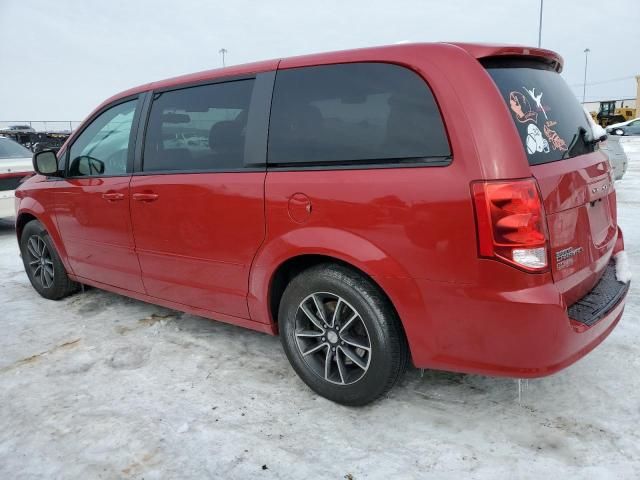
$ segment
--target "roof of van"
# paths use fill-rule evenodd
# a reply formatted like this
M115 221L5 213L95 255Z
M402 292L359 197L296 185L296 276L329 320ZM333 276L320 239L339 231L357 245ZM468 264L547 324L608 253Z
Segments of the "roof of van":
M492 57L523 56L538 58L553 64L558 72L562 71L563 61L561 56L554 51L538 48L523 46L500 44L461 43L444 43L404 43L382 46L346 50L312 54L237 65L203 71L162 80L141 85L119 93L106 100L102 105L104 105L121 98L148 90L204 81L224 77L241 76L274 70L278 68L290 68L335 63L358 61L370 61L377 55L382 53L387 58L391 52L401 57L405 53L413 52L417 49L437 50L456 48L464 50L473 57L479 59Z

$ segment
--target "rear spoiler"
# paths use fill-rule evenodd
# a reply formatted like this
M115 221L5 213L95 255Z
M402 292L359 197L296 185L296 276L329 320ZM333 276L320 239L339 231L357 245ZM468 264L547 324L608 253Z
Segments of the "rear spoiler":
M545 49L532 47L509 45L490 45L459 43L452 43L456 46L463 49L472 56L481 61L484 65L492 63L492 60L498 60L502 63L509 60L519 61L528 60L546 64L548 68L559 73L563 70L564 59L557 53L553 51Z

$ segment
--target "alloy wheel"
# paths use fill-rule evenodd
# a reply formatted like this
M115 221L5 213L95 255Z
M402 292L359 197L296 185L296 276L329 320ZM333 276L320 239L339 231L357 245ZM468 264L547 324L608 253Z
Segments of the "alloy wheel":
M50 252L43 238L38 235L32 235L28 240L27 245L27 249L30 257L28 263L33 278L37 280L43 288L52 288L54 281L54 267Z
M297 347L306 365L317 375L329 382L341 385L353 384L363 378L369 368L372 352L371 340L365 324L359 312L343 298L335 294L327 292L317 292L309 295L298 305L295 321L295 336Z

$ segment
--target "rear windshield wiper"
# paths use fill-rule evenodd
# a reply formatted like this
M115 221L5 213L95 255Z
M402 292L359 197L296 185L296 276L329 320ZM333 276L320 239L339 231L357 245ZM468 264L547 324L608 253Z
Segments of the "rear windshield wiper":
M590 145L594 145L600 142L604 141L608 138L608 134L604 134L600 136L601 137L586 139L584 140L586 144Z
M562 157L562 159L570 158L569 157L573 149L574 149L579 139L582 138L584 142L584 136L587 132L585 128L581 126L580 126L577 131L573 136L571 141L567 149L564 153Z
M601 136L597 138L587 136L588 132L584 127L580 126L577 132L573 137L566 152L563 155L562 159L570 158L569 157L580 139L582 140L585 146L593 146L601 141L606 140L607 136L606 134Z

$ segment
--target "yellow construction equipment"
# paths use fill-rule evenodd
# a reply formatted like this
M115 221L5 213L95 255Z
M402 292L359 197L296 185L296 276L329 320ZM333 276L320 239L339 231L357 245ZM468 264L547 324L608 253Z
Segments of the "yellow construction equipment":
M624 106L624 101L622 101L620 107L616 106L619 101L613 100L599 102L600 103L598 112L590 112L594 120L597 123L603 127L606 127L612 124L623 122L635 118L637 110L636 108Z

